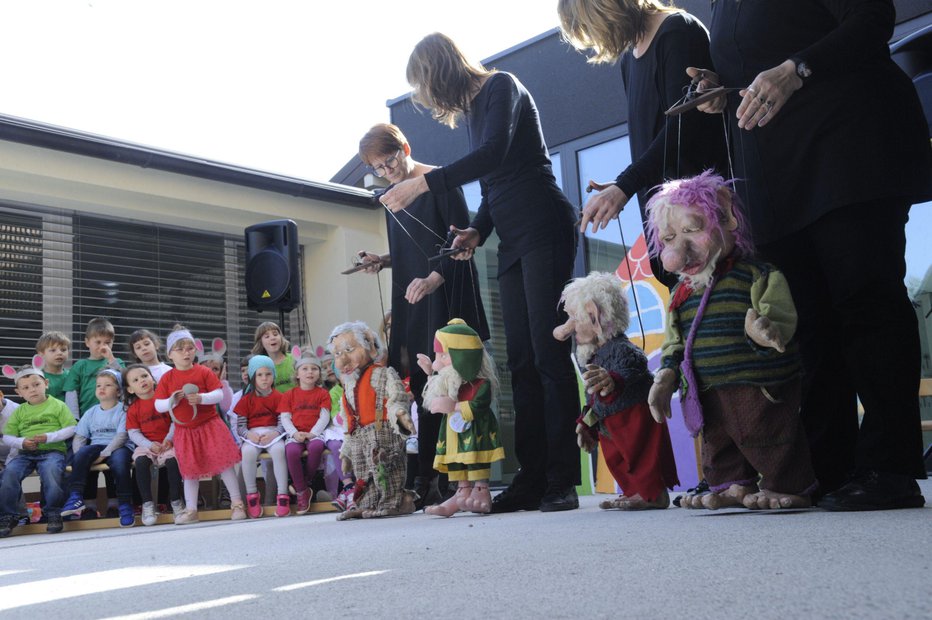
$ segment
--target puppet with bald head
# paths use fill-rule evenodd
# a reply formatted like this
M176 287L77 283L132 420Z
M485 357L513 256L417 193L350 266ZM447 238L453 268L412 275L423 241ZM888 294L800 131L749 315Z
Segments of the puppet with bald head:
M774 266L754 259L749 232L730 182L708 171L699 176L665 183L647 204L649 249L660 258L665 269L681 278L672 291L661 364L648 398L656 422L671 416L670 399L679 387L686 428L695 436L702 431L702 469L712 492L682 499L686 508L713 508L742 505L754 509L806 507L816 483L799 415L801 366L794 335L797 318L787 281Z

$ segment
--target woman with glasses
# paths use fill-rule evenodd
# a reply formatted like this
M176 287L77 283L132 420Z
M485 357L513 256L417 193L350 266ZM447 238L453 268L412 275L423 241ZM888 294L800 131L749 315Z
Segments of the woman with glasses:
M553 339L552 330L567 319L557 306L564 283L572 276L577 241L576 212L556 184L534 101L522 84L512 74L486 70L481 64L468 60L450 38L435 32L418 43L410 57L406 73L416 101L431 110L435 119L452 127L465 118L471 152L455 162L397 184L380 198L389 210L400 214L422 195L443 196L478 178L483 196L478 212L468 228L456 227L453 245L468 250L456 258L466 259L495 230L499 236L498 275L515 414L515 450L521 469L508 489L493 500L492 512L540 509L545 512L578 508L575 486L580 477L580 461L574 430L580 407L576 379L570 358L570 344Z
M427 377L416 362L419 352L432 357L434 333L453 318L461 318L477 331L483 341L490 337L479 289L478 275L473 261L458 262L449 257L432 261L445 243L450 226L461 228L468 225L469 214L462 190L437 195L427 194L420 196L403 213L386 212L389 253L383 256L367 252L359 252L368 272L375 273L388 266L392 269L391 336L388 343L389 365L403 377L410 376L410 388L418 407L418 455L414 488L420 498L416 503L417 509L440 500L434 481L438 475L433 465L442 417L423 410L421 396ZM377 124L364 135L359 144L359 155L373 174L394 184L421 177L434 168L411 158L411 147L398 127L391 124Z

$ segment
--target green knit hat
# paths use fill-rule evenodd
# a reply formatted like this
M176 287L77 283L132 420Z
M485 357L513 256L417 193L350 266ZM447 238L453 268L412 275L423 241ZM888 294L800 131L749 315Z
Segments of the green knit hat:
M436 332L434 346L435 352L445 352L450 354L453 366L464 380L471 381L475 379L481 369L483 354L483 344L476 331L469 327L462 319L454 318L447 325Z

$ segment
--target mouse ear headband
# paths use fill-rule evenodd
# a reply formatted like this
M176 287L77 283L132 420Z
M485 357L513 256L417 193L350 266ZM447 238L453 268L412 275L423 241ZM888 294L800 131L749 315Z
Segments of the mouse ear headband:
M213 339L211 344L212 348L211 353L204 353L204 345L198 340L196 344L199 354L199 361L202 363L206 361L214 361L221 364L223 363L223 356L227 349L224 339L218 337Z
M15 382L24 377L31 375L36 375L46 378L42 370L45 361L41 355L35 355L32 359L32 365L27 365L17 369L10 365L4 365L2 369L3 375Z

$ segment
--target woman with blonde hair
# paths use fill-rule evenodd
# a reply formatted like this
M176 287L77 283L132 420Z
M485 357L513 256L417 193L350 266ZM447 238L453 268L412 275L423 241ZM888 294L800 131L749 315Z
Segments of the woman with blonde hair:
M488 69L466 57L450 38L435 32L418 43L410 57L406 73L417 103L430 109L435 119L453 128L461 119L467 120L470 152L457 161L395 185L381 197L382 204L398 213L424 193L444 194L479 179L483 197L476 216L466 229L450 228L457 234L452 246L465 249L458 259L469 259L477 246L485 242L494 230L499 235L498 274L509 367L511 371L515 414L515 450L521 469L507 490L493 500L492 512L540 509L545 512L578 508L575 486L580 477L580 460L574 437L575 420L579 412L578 392L568 343L558 342L551 335L553 328L566 320L558 305L563 283L572 276L577 238L575 222L577 213L556 184L534 100L515 75Z
M663 113L683 97L690 81L685 68L700 65L710 59L708 31L696 17L658 0L559 0L558 11L564 38L577 49L592 51L589 63L619 62L627 98L631 164L612 182L589 181L589 188L598 191L584 206L580 228L583 232L590 223L593 233L605 228L619 214L631 197L637 193L642 222L646 222L644 209L652 189L667 179L696 175L712 167L728 178L727 158L722 121L695 111L688 112L680 119L669 120ZM662 270L659 260L651 259L653 274L668 286L676 284L676 278Z

